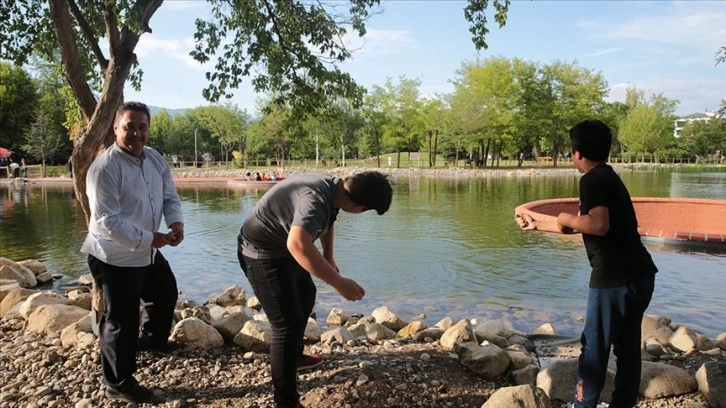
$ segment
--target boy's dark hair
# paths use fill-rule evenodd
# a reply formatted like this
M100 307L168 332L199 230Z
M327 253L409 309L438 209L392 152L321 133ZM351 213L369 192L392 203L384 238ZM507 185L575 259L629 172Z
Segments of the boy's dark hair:
M585 120L573 126L570 130L570 138L573 152L578 151L589 160L597 162L606 162L609 155L612 141L612 133L609 127L601 121L597 120Z
M149 122L151 118L150 115L150 111L147 105L143 103L134 101L124 103L117 109L114 121L118 121L118 119L122 116L124 111L135 111L145 113Z
M368 209L374 209L380 215L384 214L389 208L392 200L393 191L388 176L376 171L367 171L355 174L345 179L345 184L350 199L356 203L364 206Z

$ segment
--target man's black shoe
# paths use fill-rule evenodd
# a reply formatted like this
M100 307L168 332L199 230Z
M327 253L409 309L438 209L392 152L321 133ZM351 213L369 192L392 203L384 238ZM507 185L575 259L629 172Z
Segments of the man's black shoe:
M123 401L137 404L151 402L156 398L151 390L142 386L135 382L128 384L130 385L114 388L107 385L105 392L105 396L110 399Z
M137 342L137 350L142 351L147 351L163 353L167 354L172 353L180 348L180 346L178 343L170 342L166 342L162 344L158 344L139 338Z

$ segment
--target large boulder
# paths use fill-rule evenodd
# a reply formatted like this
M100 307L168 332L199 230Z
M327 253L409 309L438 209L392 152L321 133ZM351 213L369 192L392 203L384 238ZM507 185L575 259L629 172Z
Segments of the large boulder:
M726 362L711 361L703 364L696 373L696 377L699 391L705 396L712 408L726 408Z
M44 274L48 272L46 265L42 262L38 260L32 259L20 261L19 260L18 264L30 270L36 277Z
M187 317L176 324L173 329L171 335L171 339L187 348L198 349L203 349L205 350L220 347L224 344L224 340L221 334L213 327L197 317Z
M536 386L544 390L550 399L556 399L562 401L568 401L572 400L577 382L577 375L578 359L568 359L554 360L549 364L541 369L537 376ZM605 385L601 394L601 402L609 402L614 386L614 372L608 370Z
M253 320L249 320L244 325L241 331L233 338L233 342L238 345L249 351L262 352L268 351L272 338L272 330L270 324L267 322Z
M220 333L224 340L231 342L234 338L241 330L245 323L251 319L246 313L242 312L236 312L223 317L213 322L213 327Z
M646 398L652 399L669 397L694 392L697 388L696 380L686 371L678 367L662 363L648 362L642 362L642 369L640 387L640 395Z
M238 305L244 305L246 301L246 295L243 289L238 285L234 285L224 290L224 292L213 299L209 302L224 307Z
M505 372L510 364L510 358L507 352L494 345L479 346L479 344L469 342L467 343L456 343L454 352L458 355L460 363L484 378L490 380L494 379Z
M25 288L34 288L38 283L36 278L32 271L25 267L16 263L8 258L0 258L0 279L5 280L12 280L18 282L19 286Z
M87 316L72 324L63 329L60 336L61 342L64 346L75 346L79 348L85 348L92 344L96 338L92 331L90 312Z
M88 316L89 312L79 307L65 304L44 304L37 307L28 317L26 330L32 332L43 333L48 334L61 331L71 325Z
M40 305L61 304L65 305L69 303L67 298L55 292L46 290L32 294L20 305L20 313L26 320Z
M388 309L386 306L383 306L378 308L373 311L372 315L376 322L385 326L394 331L398 331L405 327L409 323L404 320L400 318L397 314Z
M352 341L355 337L348 329L341 327L335 327L321 334L321 342L328 344L335 342L342 344ZM360 325L364 327L366 325Z
M351 317L345 313L342 309L338 308L332 308L326 320L326 324L330 327L337 326L344 326Z
M32 289L20 288L16 288L8 293L3 299L0 303L0 317L4 317L11 308L24 301L32 294L36 293L36 291Z
M670 337L672 336L673 332L669 325L670 324L670 320L663 316L649 315L644 315L641 325L641 338L644 339L653 338L658 341L662 345L668 345Z
M473 331L472 325L470 323L467 319L463 319L446 330L440 339L440 343L443 349L450 351L453 351L456 343L465 342L476 342L476 337Z
M482 407L483 408L550 408L550 400L544 391L537 387L530 385L521 385L501 388L492 395Z

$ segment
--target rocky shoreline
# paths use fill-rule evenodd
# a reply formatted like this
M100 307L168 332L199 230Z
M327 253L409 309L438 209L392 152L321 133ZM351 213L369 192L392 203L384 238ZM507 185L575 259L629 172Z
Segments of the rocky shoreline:
M518 407L547 408L560 407L572 394L578 350L578 339L558 336L548 323L529 333L517 332L505 320L447 319L428 323L424 316L407 322L383 305L366 315L347 316L342 310L332 309L326 318L310 319L306 333L308 352L322 354L325 363L317 370L299 375L303 404L307 407ZM90 283L84 275L65 295L33 288L48 275L43 263L36 261L17 262L0 257L0 408L29 407L118 407L128 405L105 399L99 365L99 346L90 323ZM272 407L268 355L270 330L255 298L248 296L236 285L201 305L188 301L178 302L171 340L182 347L169 354L139 352L137 377L141 383L154 389L160 401L152 407ZM639 408L722 407L726 399L726 332L712 340L683 326L676 326L663 316L647 316L643 323L644 361ZM605 389L612 384L612 372Z

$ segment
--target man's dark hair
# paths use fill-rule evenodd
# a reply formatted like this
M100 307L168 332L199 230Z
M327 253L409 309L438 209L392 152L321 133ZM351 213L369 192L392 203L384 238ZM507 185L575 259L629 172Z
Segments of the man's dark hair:
M609 127L601 121L597 120L585 120L573 126L570 130L570 138L573 152L578 151L589 160L597 162L606 162L609 155L612 141L612 133Z
M345 179L345 184L350 199L356 203L364 206L368 209L374 209L380 215L384 214L389 208L392 200L393 191L388 176L376 171L365 171L351 176Z
M150 111L147 105L143 103L134 101L130 101L124 103L117 109L114 121L118 121L118 119L122 116L124 111L135 111L145 113L149 122L151 118L150 115Z

